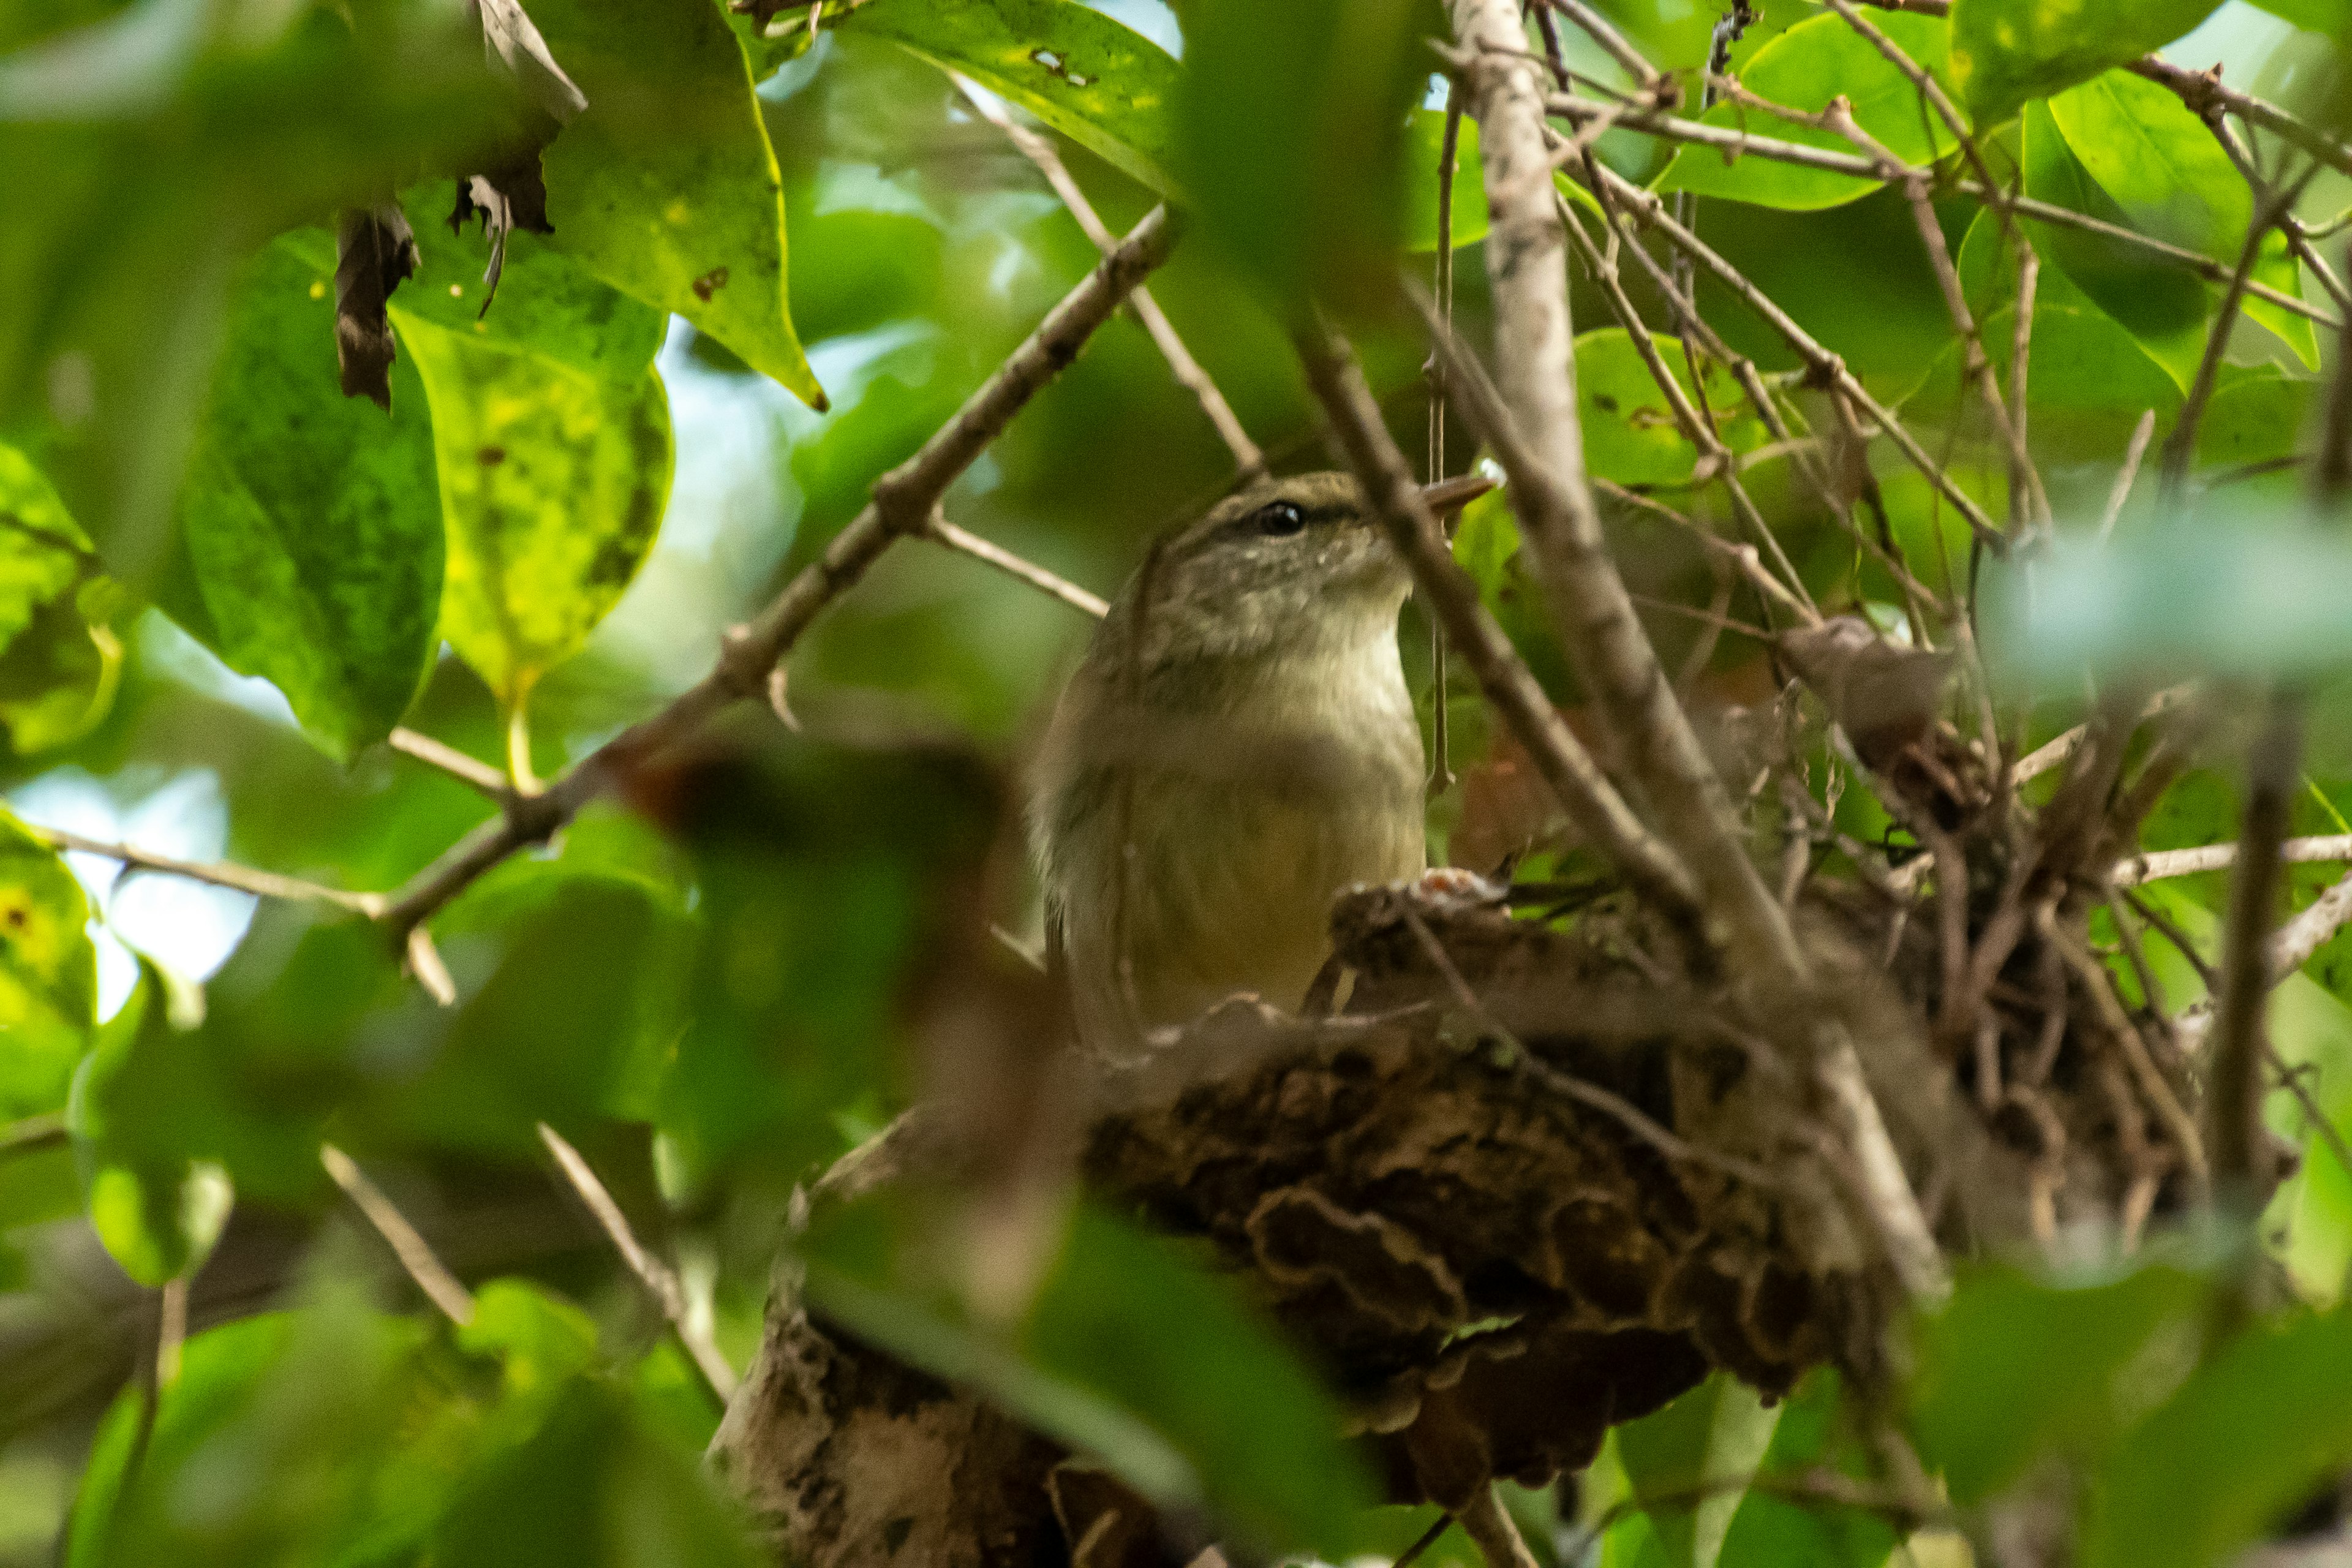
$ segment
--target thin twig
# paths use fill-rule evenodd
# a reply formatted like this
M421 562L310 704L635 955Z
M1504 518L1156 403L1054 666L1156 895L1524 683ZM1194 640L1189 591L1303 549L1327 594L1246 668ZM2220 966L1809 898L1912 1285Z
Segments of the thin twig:
M55 848L100 856L138 869L175 876L253 895L295 901L325 902L373 917L383 910L385 901L381 894L351 892L274 873L221 862L191 862L120 844L94 839L68 830L27 823L28 832Z
M2214 391L2231 332L2238 318L2253 269L2271 227L2289 210L2316 170L2315 163L2294 184L2266 196L2252 216L2238 261L2209 331L2200 367L2163 449L2158 490L2167 510L2179 506L2195 455L2197 435L2205 409Z
M1910 164L1882 163L1862 155L1761 136L1736 128L1706 124L1658 112L1626 109L1558 93L1546 100L1549 111L1580 124L1612 112L1614 127L1675 141L1890 184L1934 173ZM1943 183L1939 189L1992 205L2004 203L2019 217L2087 233L2135 247L2220 284L2230 281L2231 267L2209 256L2116 224L2027 195L2014 195L1974 179ZM2246 293L2332 329L2343 325L2340 318L2322 308L2260 282L2249 282ZM1797 121L1809 123L1815 118L1796 110L1783 110Z
M2191 71L2166 61L2158 55L2147 55L2123 68L2169 89L2200 119L2210 107L2218 107L2257 128L2270 132L2338 173L2352 174L2352 147L2264 100L2221 85L2219 66L2207 72Z
M2082 987L2098 1015L2103 1028L2117 1047L2144 1102L2167 1127L2189 1178L2202 1184L2212 1169L2196 1123L2148 1054L2146 1044L2115 992L2113 978L2104 964L2074 937L2060 930L2053 910L2045 904L2036 913L2036 924Z
M1662 80L1661 73L1598 8L1583 0L1547 0L1551 6L1566 16L1633 77L1645 92L1654 91Z
M423 1294L453 1322L461 1327L471 1323L475 1302L467 1290L438 1258L422 1235L347 1154L333 1144L321 1144L320 1160L325 1170L392 1249L400 1264Z
M65 1115L61 1112L47 1112L19 1119L0 1128L0 1161L64 1146L70 1141Z
M2221 962L2222 988L2216 1010L2209 1090L2213 1163L2217 1176L2252 1188L2257 1203L2267 1197L2272 1180L2269 1141L2261 1122L2266 1001L2272 984L2267 957L2282 879L2278 850L2286 835L2301 745L2301 713L2293 697L2273 694L2268 721L2252 749Z
M738 1377L703 1328L696 1322L682 1285L674 1270L643 1247L617 1203L578 1151L546 1122L538 1123L538 1132L570 1184L676 1333L722 1405L731 1397Z
M707 721L739 700L769 700L772 673L809 624L898 539L923 531L944 490L986 447L1035 392L1061 370L1147 273L1163 261L1176 236L1165 207L1154 209L1045 320L914 457L876 481L870 500L750 624L730 631L715 668L666 707L615 736L550 784L545 792L473 831L405 884L381 917L396 942L488 868L529 844L541 842L639 762L695 733Z
M2156 421L2156 411L2152 407L2145 412L2136 426L2102 514L2095 538L2103 544L2109 539L2123 511L2151 440Z
M1441 1510L1434 1521L1419 1538L1393 1561L1391 1568L1411 1568L1427 1552L1455 1521L1451 1514Z
M2228 868L2237 861L2241 846L2233 842L2142 853L2123 858L2109 874L2110 884L2118 888L2141 886L2151 881ZM2352 834L2284 839L2279 847L2277 859L2285 864L2352 861Z
M1462 1528L1481 1553L1488 1568L1541 1568L1515 1523L1503 1508L1492 1482L1480 1486L1458 1518Z
M510 799L514 792L506 773L431 736L403 727L393 730L387 741L394 750L439 770L489 798L503 803Z
M1635 884L1669 910L1694 911L1698 899L1696 884L1679 858L1639 821L1566 723L1480 601L1475 588L1451 554L1401 452L1397 450L1351 353L1328 335L1301 333L1297 344L1310 381L1329 421L1337 453L1355 472L1378 518L1486 696L1577 826Z
M1946 469L1847 369L1842 358L1825 347L1727 259L1671 218L1659 197L1629 183L1604 165L1588 164L1612 195L1725 283L1815 371L1863 410L1996 552L2005 549L2006 540L1978 503L1952 480Z
M936 510L923 531L925 537L982 562L1097 619L1108 615L1108 603L1087 590L1020 556L950 522Z
M1137 285L1128 302L1164 357L1175 379L1194 395L1210 422L1233 456L1241 484L1263 479L1267 471L1265 455L1245 430L1218 387L1189 350L1145 285ZM1109 256L1118 243L1068 172L1051 140L1013 121L997 99L959 73L950 72L950 78L981 115L999 129L1037 167L1099 252Z

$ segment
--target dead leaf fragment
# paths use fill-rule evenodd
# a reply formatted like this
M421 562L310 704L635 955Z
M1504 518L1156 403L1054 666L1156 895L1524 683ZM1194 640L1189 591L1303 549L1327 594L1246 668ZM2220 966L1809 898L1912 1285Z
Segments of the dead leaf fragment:
M385 309L389 298L400 282L413 274L421 260L412 228L397 205L388 202L369 207L344 209L338 217L335 337L341 387L346 396L365 395L388 411L390 405L389 369L396 355L396 342Z

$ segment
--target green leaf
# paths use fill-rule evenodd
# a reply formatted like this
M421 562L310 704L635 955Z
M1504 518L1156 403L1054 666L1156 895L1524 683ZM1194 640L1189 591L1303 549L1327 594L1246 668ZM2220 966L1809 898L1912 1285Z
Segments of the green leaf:
M447 570L441 607L440 632L511 710L520 706L541 674L575 654L625 590L653 543L668 491L674 458L667 400L657 373L646 367L630 380L603 379L539 353L509 347L419 320L395 306L393 316L430 401L447 543Z
M2352 1381L2352 1313L2340 1311L2256 1326L2232 1341L2117 1445L2094 1482L2079 1560L2087 1568L2188 1568L2228 1560L2352 1458L2352 1405L2340 1396Z
M1404 233L1404 121L1428 76L1422 0L1296 0L1272 8L1250 0L1201 0L1186 13L1187 58L1178 111L1182 174L1207 237L1272 300L1288 310L1311 292L1327 300L1389 297L1394 248Z
M2215 9L2220 0L1954 0L1950 15L1952 71L1978 121L1988 125L2007 118L2031 99L2046 97L2157 48L2189 32Z
M121 644L109 623L127 598L100 574L90 542L22 452L0 444L0 718L12 749L21 755L61 745L88 732L110 710L121 660Z
M1409 119L1403 154L1405 200L1404 245L1411 251L1433 251L1439 244L1437 174L1441 166L1445 114L1443 110L1419 110ZM1477 121L1465 114L1460 121L1451 206L1451 239L1456 248L1477 242L1487 234L1490 220L1485 196ZM1570 181L1568 185L1590 203L1590 194Z
M96 957L87 929L89 912L81 887L57 853L0 806L0 1121L63 1109L73 1068L88 1047L95 1025Z
M2168 89L2126 72L2112 71L2050 100L2048 112L2079 163L2140 231L2235 267L2254 215L2251 189L2208 128ZM2319 363L2311 321L2268 300L2248 297L2244 313L2276 332L2310 368ZM2300 268L2281 233L2267 236L2251 277L2291 297L2300 298Z
M1941 1473L1956 1501L1969 1506L2003 1489L2052 1450L2092 1461L2106 1451L2151 1381L2165 1377L2168 1353L2177 1377L2195 1352L2196 1317L2212 1295L2206 1275L2159 1260L2121 1274L2044 1278L2005 1268L1982 1269L1964 1277L1947 1306L1919 1325L1918 1369L1911 1389L1911 1426L1924 1462Z
M1169 1245L1084 1207L1023 1321L1003 1338L963 1320L952 1310L911 1292L891 1277L899 1236L888 1211L867 1204L825 1215L805 1242L810 1298L831 1318L920 1368L981 1390L1039 1430L1100 1461L1155 1504L1204 1506L1251 1539L1281 1551L1318 1546L1334 1554L1352 1538L1371 1490L1358 1457L1340 1442L1339 1407L1276 1336L1218 1280L1180 1261Z
M163 975L142 959L141 983L129 1001L103 1027L75 1077L68 1118L81 1163L88 1215L98 1237L126 1274L142 1285L157 1287L200 1266L221 1234L234 1199L229 1173L215 1161L195 1158L191 1148L205 1139L220 1099L210 1064L196 1048L194 1039L172 1019Z
M616 288L688 320L817 409L826 406L790 321L785 290L786 250L780 177L740 45L711 0L544 0L532 14L555 57L586 95L589 105L541 154L553 241Z
M2057 454L2085 461L2114 458L2145 412L2153 407L2163 428L2184 402L2179 387L2140 342L2086 300L2075 306L2043 302L2036 298L2028 381L2034 445L2045 463ZM1906 405L1937 419L1978 395L1960 385L1966 349L1957 342L1946 351ZM2011 361L2005 346L2013 340L2015 310L2006 305L1980 321L1980 330L2006 397Z
M475 1295L473 1319L457 1331L457 1343L469 1352L499 1358L505 1391L509 1396L549 1393L590 1368L598 1348L594 1321L580 1308L534 1282L516 1278L487 1281Z
M1865 1510L1792 1499L1759 1488L1745 1494L1724 1538L1720 1562L1727 1565L1804 1563L1816 1568L1876 1568L1889 1560L1898 1543L1895 1531L1881 1515ZM1757 1474L1760 1477L1792 1479L1825 1471L1859 1479L1874 1475L1877 1468L1849 1427L1840 1378L1826 1367L1811 1373L1785 1402Z
M928 0L871 0L845 12L837 27L888 38L947 69L961 72L1024 109L1161 196L1174 196L1171 117L1182 68L1158 45L1100 12L1070 0L982 0L946 6Z
M169 556L173 512L240 263L272 235L434 166L449 166L478 144L498 109L483 68L481 35L465 10L420 0L377 0L353 6L290 5L234 15L184 0L142 0L85 29L58 33L0 65L0 166L40 174L11 181L0 257L0 434L37 459L119 577L143 588ZM309 346L333 364L332 338L323 329Z
M2156 259L2141 247L2074 228L2030 222L2024 226L2036 249L2101 310L2130 331L2185 391L2201 359L2210 298L2205 280L2177 264ZM2045 104L2028 105L2022 120L2021 160L2028 195L2128 228L2132 219L2079 163Z
M441 501L425 389L406 359L393 364L391 415L340 393L334 359L332 280L293 240L279 240L244 271L230 316L231 338L214 379L180 508L184 577L167 585L163 607L236 670L269 679L285 695L310 737L331 755L346 760L399 723L430 665L442 587L444 547Z
M1575 373L1588 465L1593 472L1628 487L1681 484L1691 479L1699 454L1683 434L1665 396L1629 334L1618 327L1581 333L1575 342ZM1735 454L1753 449L1769 437L1728 371L1711 360L1703 363L1707 405L1717 411L1719 438ZM1651 338L1678 385L1688 394L1692 388L1681 344L1676 339L1654 331Z
M1637 1506L1649 1515L1656 1542L1671 1568L1714 1568L1721 1558L1726 1536L1745 1495L1736 1483L1757 1471L1781 1415L1779 1406L1766 1406L1755 1393L1720 1372L1662 1409L1616 1429L1617 1455Z
M496 300L485 309L489 247L481 225L470 223L454 233L446 221L454 203L455 183L438 179L407 191L402 204L417 238L422 264L392 298L392 308L403 320L426 321L482 343L530 352L586 374L633 385L651 364L663 342L667 312L621 291L596 276L583 260L527 230L509 235ZM331 269L331 247L309 258ZM313 231L322 247L327 237Z
M642 1563L694 1564L696 1568L756 1568L768 1559L754 1550L737 1510L717 1493L694 1456L671 1447L626 1391L589 1377L566 1386L539 1429L528 1440L474 1466L436 1532L431 1560L444 1568L512 1568L518 1564L561 1564L567 1568L638 1568Z
M1923 101L1917 88L1869 41L1838 16L1825 15L1801 21L1759 48L1740 71L1740 81L1764 99L1814 112L1840 94L1847 96L1859 126L1906 163L1927 165L1958 150L1958 141ZM1753 157L1728 158L1712 148L1682 147L1657 182L1660 190L1691 192L1786 209L1818 209L1849 202L1878 189L1881 182ZM1874 22L1914 60L1949 88L1948 31L1942 19L1906 13L1872 14ZM1853 143L1836 133L1760 118L1735 103L1723 103L1707 111L1704 123L1750 131L1846 154L1856 151Z

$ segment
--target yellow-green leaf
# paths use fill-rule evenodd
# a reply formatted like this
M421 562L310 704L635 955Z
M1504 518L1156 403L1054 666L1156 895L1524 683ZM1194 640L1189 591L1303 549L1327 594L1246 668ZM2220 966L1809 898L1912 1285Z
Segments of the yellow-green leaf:
M61 1109L68 1080L94 1026L95 952L86 928L89 912L79 884L55 851L0 807L0 1121Z
M827 405L791 322L785 291L786 249L781 178L740 45L711 0L543 0L531 13L556 58L586 95L589 108L565 126L541 157L554 243L579 257L612 286L686 319L820 411Z
M423 378L431 405L447 534L447 563L441 633L509 708L523 699L541 674L574 654L624 592L652 543L667 495L672 466L671 430L665 388L652 368L629 381L595 377L552 359L434 324L394 308L403 343Z
M0 444L0 725L5 725L10 748L23 755L76 740L97 723L110 709L121 666L121 643L107 622L124 596L100 574L91 542L41 475L20 451Z

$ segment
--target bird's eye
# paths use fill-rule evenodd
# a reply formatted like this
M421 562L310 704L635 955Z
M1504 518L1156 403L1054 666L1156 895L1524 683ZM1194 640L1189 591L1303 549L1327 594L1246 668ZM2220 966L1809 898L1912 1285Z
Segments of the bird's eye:
M1253 516L1257 532L1265 537L1286 537L1299 533L1306 526L1306 516L1296 504L1286 501L1275 501L1258 510Z

